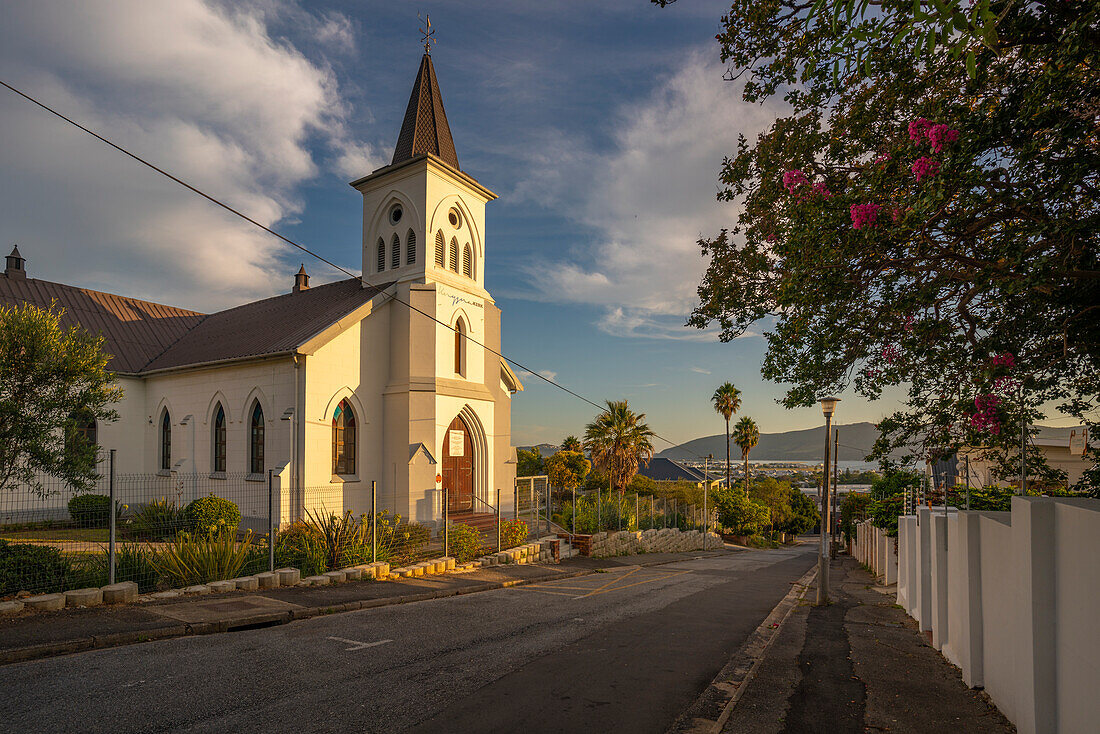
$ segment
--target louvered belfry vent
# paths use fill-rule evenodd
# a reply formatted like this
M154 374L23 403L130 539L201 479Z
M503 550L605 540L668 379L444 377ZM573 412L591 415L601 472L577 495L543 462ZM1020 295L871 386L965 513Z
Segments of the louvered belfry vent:
M424 154L433 154L458 171L459 167L456 150L446 116L431 57L425 53L422 60L407 108L391 164L396 164Z

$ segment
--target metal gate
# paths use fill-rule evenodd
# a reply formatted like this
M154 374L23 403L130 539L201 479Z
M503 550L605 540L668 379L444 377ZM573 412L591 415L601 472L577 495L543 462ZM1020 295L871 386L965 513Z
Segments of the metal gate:
M515 481L515 487L513 519L523 520L527 523L529 535L537 536L550 533L551 491L548 476L541 476L517 477Z

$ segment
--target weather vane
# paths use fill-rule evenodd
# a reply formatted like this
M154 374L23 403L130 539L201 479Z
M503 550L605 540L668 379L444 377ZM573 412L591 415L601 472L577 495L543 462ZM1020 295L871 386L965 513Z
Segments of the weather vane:
M423 35L422 40L424 44L426 54L430 54L431 44L437 41L434 37L435 32L431 26L430 15L425 15L423 19L426 26L419 29ZM418 18L422 17L418 12Z

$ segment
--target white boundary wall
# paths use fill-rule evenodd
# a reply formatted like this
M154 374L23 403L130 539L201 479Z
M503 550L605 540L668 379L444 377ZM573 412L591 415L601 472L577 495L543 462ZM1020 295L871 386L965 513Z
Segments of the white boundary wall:
M1095 691L1100 669L1100 500L1068 498L1014 497L1011 512L972 512L922 507L915 516L899 517L898 554L893 555L893 539L888 539L868 522L859 525L852 552L886 581L892 564L898 579L897 600L948 660L961 668L964 681L972 687L983 687L1003 713L1017 726L1021 734L1094 731L1100 716L1100 698Z

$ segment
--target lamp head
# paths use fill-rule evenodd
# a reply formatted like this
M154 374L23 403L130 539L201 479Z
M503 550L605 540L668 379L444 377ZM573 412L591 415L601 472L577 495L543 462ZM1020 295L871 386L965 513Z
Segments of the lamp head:
M829 417L833 415L837 403L840 402L840 398L830 396L821 398L819 401L822 407L822 410L825 417Z

